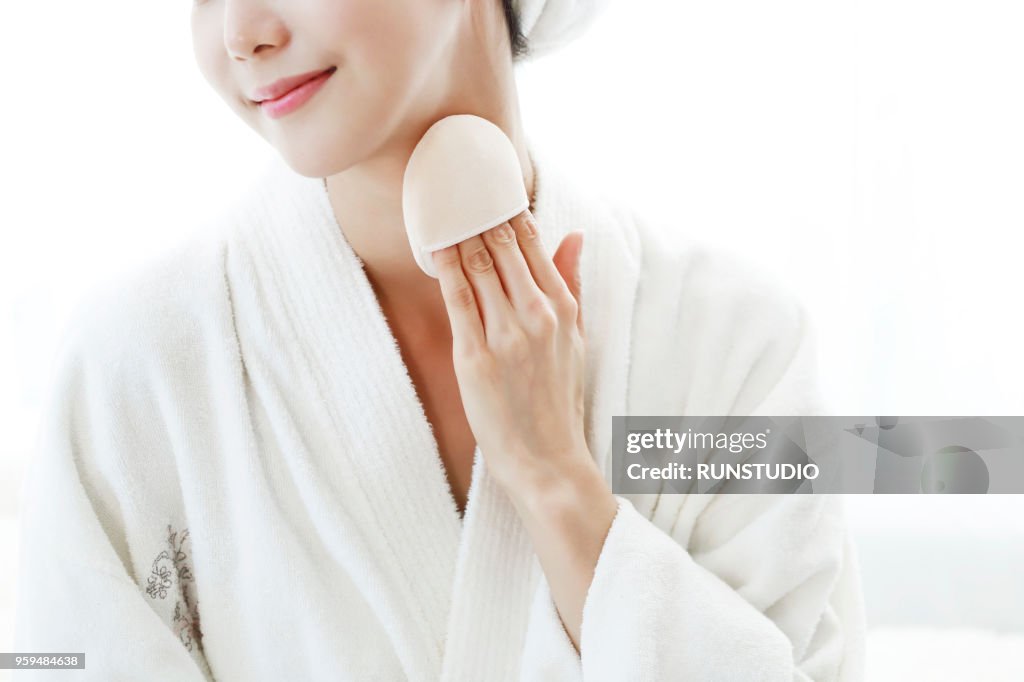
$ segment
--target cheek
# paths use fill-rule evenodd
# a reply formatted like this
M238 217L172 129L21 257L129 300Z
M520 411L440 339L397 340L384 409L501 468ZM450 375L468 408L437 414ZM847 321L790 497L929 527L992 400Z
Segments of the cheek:
M205 18L201 21L192 16L192 29L193 51L196 63L202 75L218 94L227 99L232 99L230 83L228 79L226 57L222 37L222 29L219 23Z
M318 27L321 31L319 38L320 44L329 50L331 46L346 52L351 48L364 49L370 46L377 46L382 49L399 47L430 31L430 24L437 11L431 9L435 3L431 0L335 0L329 1L319 0L309 4L304 16L295 18L304 27Z
M221 22L205 16L203 21L192 21L193 50L196 64L203 77L211 87L231 109L251 125L255 112L246 102L231 67L230 60L223 44L223 30Z
M445 21L444 13L440 12L438 0L340 0L325 2L320 0L317 21L305 24L318 27L316 43L336 55L340 66L349 70L352 77L378 90L380 94L391 91L402 92L432 67L435 55L444 40L444 29L439 25Z

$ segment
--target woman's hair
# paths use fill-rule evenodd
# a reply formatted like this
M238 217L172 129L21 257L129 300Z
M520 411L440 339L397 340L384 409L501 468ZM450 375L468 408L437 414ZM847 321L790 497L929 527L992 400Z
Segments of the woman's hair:
M513 0L502 0L507 25L509 33L513 60L525 55L528 51L528 43L526 38L521 31L520 20L519 14L513 6Z

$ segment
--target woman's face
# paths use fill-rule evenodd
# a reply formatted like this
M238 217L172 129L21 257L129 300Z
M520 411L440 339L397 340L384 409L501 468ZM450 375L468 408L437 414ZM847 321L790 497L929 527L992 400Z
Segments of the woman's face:
M296 171L311 178L335 174L392 144L410 146L401 136L423 131L437 115L456 80L453 55L466 0L194 0L192 26L195 55L201 72L219 94L249 125L272 144ZM269 94L257 92L283 79L323 72L334 69L319 85L309 84L302 90L314 93L298 106L293 106L300 91L262 105L256 102Z

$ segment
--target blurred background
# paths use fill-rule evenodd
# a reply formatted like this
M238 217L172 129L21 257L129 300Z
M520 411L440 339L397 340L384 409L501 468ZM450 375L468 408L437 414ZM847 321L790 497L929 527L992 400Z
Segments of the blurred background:
M807 303L816 322L823 386L837 415L1024 415L1024 270L1021 266L1024 220L1024 8L1018 0L797 0L676 3L659 0L612 0L610 8L583 39L518 71L526 132L586 182L598 183L682 235L719 244L777 275ZM189 30L189 3L54 2L0 4L2 69L8 95L0 112L0 636L0 651L11 651L19 486L29 456L56 341L71 309L93 286L188 235L243 188L274 152L219 101L194 67ZM1024 496L878 496L846 496L860 555L869 625L868 671L870 680L1022 680L1024 672Z

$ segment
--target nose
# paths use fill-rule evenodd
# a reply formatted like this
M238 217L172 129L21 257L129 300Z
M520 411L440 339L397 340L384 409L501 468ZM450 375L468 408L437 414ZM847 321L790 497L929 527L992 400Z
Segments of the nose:
M226 50L232 59L239 61L245 61L260 53L271 52L284 46L288 38L287 30L281 18L270 5L275 4L266 0L226 0L224 12L224 42Z

